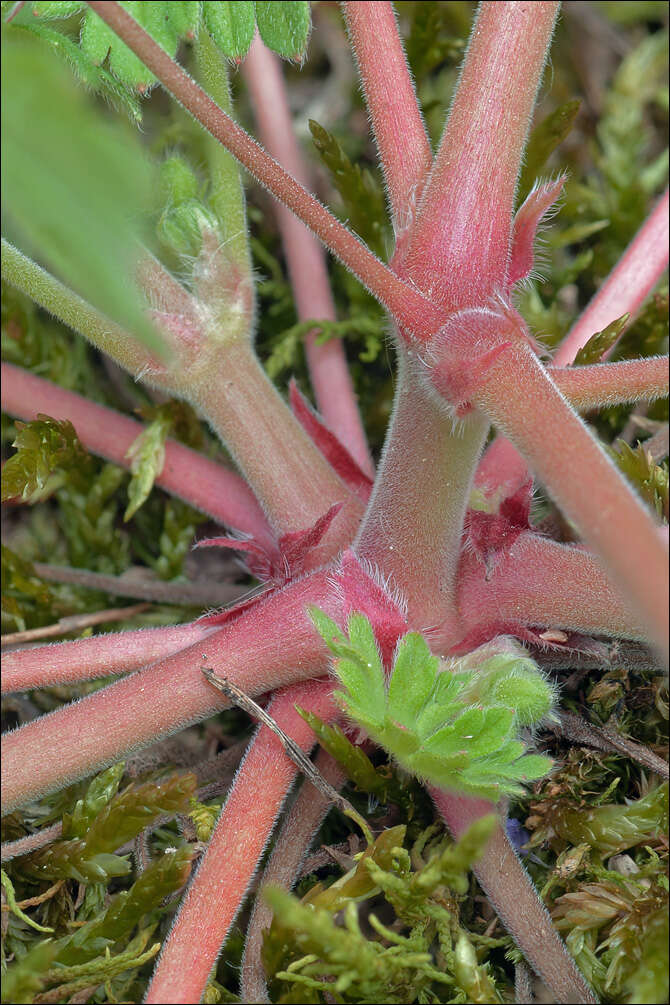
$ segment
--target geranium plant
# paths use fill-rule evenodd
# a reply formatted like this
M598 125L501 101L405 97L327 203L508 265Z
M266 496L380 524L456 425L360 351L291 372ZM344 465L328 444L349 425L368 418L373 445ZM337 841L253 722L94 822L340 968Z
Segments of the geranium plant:
M375 184L345 164L343 185L358 185L359 237L311 195L276 56L304 59L311 22L307 3L3 3L12 90L6 201L12 241L2 241L6 284L85 337L133 376L157 391L148 426L9 362L3 365L3 409L23 423L5 473L4 498L31 503L67 488L86 496L88 451L134 472L126 519L140 513L154 483L229 528L197 545L238 552L264 588L240 602L179 625L110 633L6 654L2 689L15 693L118 676L117 680L24 725L3 737L3 808L8 814L103 771L58 833L17 837L6 856L25 855L52 878L125 874L113 854L152 816L138 812L116 846L95 813L116 820L119 779L109 766L228 707L202 671L227 679L250 696L266 695L271 718L306 751L328 735L352 749L381 745L405 771L425 781L439 813L524 958L561 1002L598 1000L557 934L506 830L504 800L550 770L550 760L526 749L538 724L556 713L556 694L523 646L602 658L607 639L631 640L667 653L667 547L659 475L649 459L640 495L579 413L667 396L667 360L658 355L606 362L617 340L653 290L667 265L667 193L663 196L549 360L524 314L540 222L559 204L567 177L536 178L518 177L559 8L557 3L484 2L478 10L444 131L433 154L390 2L341 3L383 172L393 247L364 212ZM251 741L156 964L145 1001L195 1002L212 993L212 972L298 771L275 733L263 726ZM103 121L91 135L90 161L65 150L41 192L41 143L30 138L30 122L54 148L61 141L58 108L45 117L19 80L22 66L65 102L73 81L49 49L63 53L85 83L140 119L140 100L157 82L185 110L162 145L156 240L133 237L122 204L88 224L85 208L107 166L121 204L123 188L152 191L145 155L112 172L114 144L132 143ZM259 308L244 198L235 159L272 195L317 409L291 383L287 401L271 383L253 348ZM384 308L397 358L396 397L376 469L359 418L320 241ZM276 843L278 874L288 886L329 800L303 788ZM165 396L188 402L229 450L235 470L171 438L181 419ZM95 944L102 927L39 947L72 994ZM453 942L460 992L491 1002L496 995L463 932ZM262 146L232 116L227 74L230 60L241 66ZM54 239L61 182L80 178L81 216ZM193 784L142 793L154 815L187 811ZM251 924L240 1000L270 1000L258 981L257 927ZM530 508L538 484L555 506L553 525L535 526ZM557 119L534 138L533 157L545 160L562 134ZM132 263L110 283L108 257L133 239ZM344 156L326 130L313 129L326 164ZM365 872L383 890L382 852L375 842ZM110 932L124 933L126 901L106 910ZM197 150L200 174L174 147L185 135ZM102 484L85 506L91 522L108 496ZM147 938L129 959L137 968L153 957ZM189 862L173 860L173 890L183 883ZM341 770L320 754L324 774L341 787ZM185 39L196 80L175 58ZM128 896L142 903L150 882L140 877ZM338 718L347 735L327 731Z

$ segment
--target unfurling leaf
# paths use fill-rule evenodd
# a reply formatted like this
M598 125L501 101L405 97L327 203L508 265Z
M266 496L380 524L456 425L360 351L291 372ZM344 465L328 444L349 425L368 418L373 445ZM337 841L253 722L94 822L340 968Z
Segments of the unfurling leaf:
M494 800L505 794L520 794L522 783L542 777L552 768L550 758L528 754L516 735L521 727L536 724L550 712L554 697L552 688L523 649L505 638L482 647L460 660L441 661L431 653L423 636L410 632L399 640L387 686L384 669L370 622L360 614L351 614L348 624L348 641L324 613L311 610L312 620L335 656L334 671L345 691L335 693L346 713L409 772L443 787Z

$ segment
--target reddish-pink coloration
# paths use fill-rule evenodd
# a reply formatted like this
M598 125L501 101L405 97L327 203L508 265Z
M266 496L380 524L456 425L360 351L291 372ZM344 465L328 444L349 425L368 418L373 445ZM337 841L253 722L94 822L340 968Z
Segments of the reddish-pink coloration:
M396 252L412 222L423 184L431 169L432 157L430 146L415 94L404 51L399 38L392 4L383 0L343 3L343 11L354 51L384 173L396 235ZM380 50L384 53L383 62L379 57Z
M81 442L91 451L124 467L130 467L126 455L128 449L145 428L141 423L36 376L18 367L3 362L1 389L3 410L26 421L32 421L40 413L71 422ZM156 484L225 524L266 541L271 540L271 533L266 519L253 493L243 479L238 475L174 440L167 440L164 467L156 479Z
M369 499L373 484L373 479L361 469L346 448L313 410L298 388L294 379L289 382L289 400L294 414L315 444L336 472L355 494L365 503Z
M606 280L561 344L554 358L555 366L564 366L572 363L579 349L583 347L593 334L604 329L612 322L627 313L633 316L657 283L668 265L668 228L669 194L667 190Z
M2 693L18 692L35 688L75 683L118 674L125 674L162 659L207 637L213 629L202 623L166 627L100 635L89 638L2 653Z
M334 317L321 261L303 223L361 279L392 315L399 359L396 401L375 485L346 380L335 394L324 386L328 356L309 349L311 371L325 425L292 387L294 418L268 383L249 346L220 345L226 380L212 379L199 398L250 484L237 480L239 496L260 499L273 531L254 501L247 524L220 516L252 539L203 542L238 548L271 588L259 597L190 626L172 651L169 630L137 673L6 736L4 797L9 809L84 776L135 749L227 706L200 673L204 664L252 695L291 685L273 700L272 713L308 748L312 735L292 707L297 700L328 718L334 715L328 681L303 681L324 674L328 655L305 610L315 604L344 626L351 611L363 612L372 622L382 657L388 666L398 639L410 628L425 632L435 653L446 657L507 632L529 641L595 650L594 634L663 640L664 552L656 525L573 410L612 401L651 400L668 390L658 359L567 370L542 366L531 333L509 299L510 287L530 273L536 224L559 193L561 181L540 185L512 220L519 165L558 4L528 2L482 3L454 102L432 170L430 150L390 3L343 4L383 167L397 240L391 267L386 267L299 184L300 165L281 86L268 97L260 70L276 75L276 64L257 46L246 70L267 144L298 180L279 166L161 50L119 4L92 2L94 8L203 126L236 156L280 202L280 226L301 317ZM248 753L157 969L147 1001L199 1001L295 773L272 735L261 729ZM557 1002L595 1001L553 929L501 826L477 866L477 876L528 960L547 981ZM567 341L576 344L596 316L612 313L600 327L639 304L658 277L663 259L661 211L666 196ZM541 537L530 527L528 464L594 552ZM189 295L157 265L144 280L165 286L171 325L193 341ZM491 805L436 791L435 803L456 837ZM109 672L127 671L150 652L130 636L112 637ZM41 380L29 394L12 397L8 409L21 416L31 396L37 411L51 411L37 396ZM491 420L512 442L498 440L476 466ZM61 653L103 659L107 649L94 641ZM45 653L20 660L23 674L42 674ZM65 391L51 391L56 418L66 406ZM339 348L331 358L343 378ZM81 414L95 423L96 405Z
M309 182L306 166L293 129L283 77L278 58L256 36L241 71L248 85L261 138L268 151L295 178L307 187ZM304 341L311 380L320 412L366 473L371 476L374 471L357 407L343 347L340 341L332 339L320 345L314 333L309 333ZM324 253L318 241L290 211L279 203L275 207L300 320L335 320L335 310L326 269Z
M188 1003L193 1000L193 988L206 986L214 961L239 909L287 794L297 774L297 768L284 751L280 739L266 726L261 726L241 765L204 856L184 899L178 917L165 943L145 1001L147 1005L167 1002ZM331 700L331 682L316 680L292 687L276 695L267 710L277 723L299 746L308 751L316 741L312 730L295 710L296 702L327 721L335 717L337 711ZM217 909L212 911L213 897Z
M555 181L542 184L533 189L517 212L514 221L511 255L508 271L508 283L509 289L520 281L529 277L532 271L534 259L534 245L538 227L541 221L559 197L566 178L560 178Z

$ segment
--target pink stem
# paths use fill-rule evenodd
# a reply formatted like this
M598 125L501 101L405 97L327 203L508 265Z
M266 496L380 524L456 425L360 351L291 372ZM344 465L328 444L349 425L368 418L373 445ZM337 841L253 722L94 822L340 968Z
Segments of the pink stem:
M667 650L668 618L667 547L648 511L550 380L546 371L527 345L516 343L493 362L489 370L480 379L472 400L516 446L566 515L573 520L586 543L601 557L663 653Z
M409 622L416 628L428 629L456 615L456 576L461 547L463 524L471 481L488 425L481 414L470 415L459 429L455 430L451 418L424 381L424 373L410 351L405 354L401 349L395 406L373 493L355 544L356 554L378 566L402 593L408 605Z
M472 555L465 555L462 560L459 579L459 609L464 629L504 622L514 622L522 625L563 628L585 633L603 634L621 637L644 638L645 632L640 620L631 615L623 597L611 584L602 567L592 554L577 546L565 545L529 532L520 535L507 551L498 555L496 565L491 572Z
M340 610L325 572L316 572L263 599L238 618L206 638L130 676L3 736L2 779L3 813L71 783L163 737L210 716L228 706L228 701L208 684L201 670L204 665L237 684L243 691L253 695L313 676L322 668L326 649L304 610L307 604L315 604L336 617ZM69 743L66 737L76 737L76 743Z
M204 856L183 900L171 931L163 946L145 1001L149 1005L166 1002L185 1003L200 1001L225 938L237 914L285 799L297 775L297 767L287 755L278 736L263 724L254 738L237 774ZM332 701L332 683L326 679L295 685L276 695L267 710L282 729L307 752L315 743L315 734L294 708L296 702L326 720L332 719L337 711ZM212 910L212 891L217 891L216 910Z
M515 2L499 1L482 3L474 26L458 89L410 239L405 263L407 273L431 299L450 309L486 304L495 293L504 289L509 262L513 207L518 172L526 136L558 8L558 2Z
M560 345L554 358L555 366L565 366L573 362L577 353L587 342L593 334L604 329L613 321L627 313L634 315L660 278L668 265L668 221L669 193L666 191L619 261Z
M243 1000L249 1002L270 1002L261 957L264 933L270 926L272 919L272 910L262 897L262 887L277 886L289 890L295 882L301 865L314 836L332 805L329 799L305 782L287 814L277 835L272 853L262 875L261 892L255 899L247 931L241 973L240 995ZM337 790L341 789L346 777L337 762L323 749L319 749L315 759L315 765L327 782Z
M549 373L561 392L577 411L586 411L612 405L640 401L652 401L668 395L668 356L652 357L586 366L560 368L554 367L549 368Z
M432 153L400 37L392 4L383 0L366 0L366 2L344 2L342 6L351 42L355 55L385 177L388 195L397 236L410 225L424 183L432 165Z
M559 1003L596 1003L597 999L577 969L555 929L546 909L540 900L530 878L513 848L502 826L498 826L489 841L482 857L473 867L473 871L504 925L517 943L527 960L546 983ZM436 789L431 789L431 796L455 839L460 838L473 822L496 809L492 804Z
M443 320L443 312L419 293L400 280L380 261L320 203L297 182L218 106L118 3L111 0L90 0L89 5L113 30L157 77L166 88L210 134L225 146L259 182L301 219L332 252L349 268L407 329L420 339L426 339L439 328Z
M2 406L5 411L26 421L32 421L41 412L59 420L69 420L74 426L81 441L87 449L127 469L130 463L125 456L128 449L145 427L140 423L8 363L2 363ZM157 485L226 524L251 535L270 545L274 540L266 519L255 497L245 482L238 475L174 440L167 440L164 468L156 480Z
M182 649L194 644L212 634L212 626L197 623L108 634L3 653L2 692L19 692L36 688L78 683L112 675L125 674L165 658Z
M308 172L306 163L295 136L284 80L279 61L256 36L241 68L251 94L255 116L262 141L269 152L294 177L304 185L308 185ZM318 407L326 422L354 457L361 468L373 477L374 471L359 413L342 343L340 339L331 339L319 346L314 332L306 336L306 357ZM290 210L278 203L275 207L299 318L303 320L318 319L335 320L335 308L329 284L324 254L318 241Z
M668 394L668 357L651 357L612 363L560 368L550 367L547 371L560 391L576 410L584 412L606 406L641 401L653 401ZM487 448L478 466L475 479L476 485L482 488L489 497L501 491L504 498L513 495L531 476L525 460L508 440L499 435Z

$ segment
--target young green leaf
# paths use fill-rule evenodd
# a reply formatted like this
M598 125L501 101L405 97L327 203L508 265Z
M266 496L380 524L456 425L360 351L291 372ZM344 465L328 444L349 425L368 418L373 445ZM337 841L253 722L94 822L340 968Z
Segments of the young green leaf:
M305 53L311 25L310 4L305 0L275 1L257 0L255 5L258 28L261 38L268 47L283 57L289 59L300 60Z
M239 62L247 55L254 34L255 20L254 3L247 0L206 0L203 4L203 16L204 24L219 50L228 58Z
M124 514L124 521L127 522L147 499L153 487L155 479L162 471L165 459L165 446L168 434L172 426L172 418L166 410L159 410L159 414L139 435L127 450L126 456L130 461L131 478L128 488L128 505Z
M522 648L505 639L486 645L458 660L446 663L433 657L423 637L411 632L399 642L387 690L384 672L369 621L361 614L350 615L348 644L326 616L312 611L312 618L335 654L334 671L345 691L336 693L345 712L410 772L433 783L496 801L503 794L521 793L521 783L543 776L552 767L548 758L525 755L525 746L515 736L521 726L538 722L551 708L554 692Z

